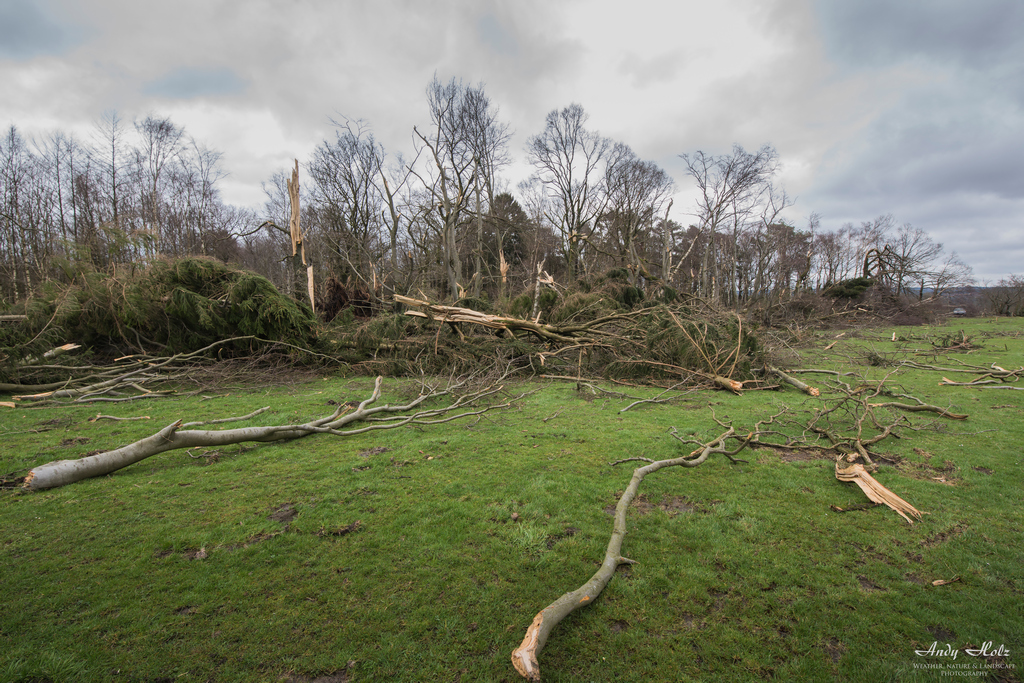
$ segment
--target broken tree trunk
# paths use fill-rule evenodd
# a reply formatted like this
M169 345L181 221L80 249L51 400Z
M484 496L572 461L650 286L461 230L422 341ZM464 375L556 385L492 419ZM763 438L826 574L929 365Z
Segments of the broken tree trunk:
M39 490L58 487L93 477L105 475L165 451L201 447L215 447L246 442L269 442L291 440L319 433L325 433L344 436L380 429L390 429L409 424L434 424L479 414L488 410L509 406L510 402L450 415L454 411L464 408L503 389L492 385L457 398L447 406L435 409L422 410L410 415L387 417L374 417L379 414L404 412L415 408L428 399L449 394L454 387L423 393L405 405L368 407L380 397L382 377L377 377L372 395L351 412L343 402L331 416L305 423L220 430L182 430L182 427L197 426L204 423L183 424L179 419L153 435L118 449L74 460L55 461L32 469L23 480L22 487L29 490ZM342 431L343 426L362 421L374 423L364 427ZM428 419L446 415L437 420Z
M816 388L809 385L787 374L775 367L769 365L768 370L777 376L785 382L811 396L816 397L820 397L820 391Z
M395 302L421 309L421 311L406 311L406 315L430 319L445 323L469 323L495 330L518 331L530 332L543 340L572 343L594 343L599 338L606 338L614 336L597 328L604 324L632 317L640 312L616 314L605 316L582 324L554 325L540 323L536 321L510 317L491 315L466 308L436 304L400 295L394 295Z
M579 588L563 595L537 614L530 625L521 644L511 655L511 661L519 674L530 681L541 681L538 657L555 626L576 609L591 604L605 588L619 565L635 563L621 555L621 547L626 531L626 514L639 489L640 484L647 475L660 469L673 466L695 467L703 463L713 451L725 453L725 442L736 433L731 428L718 438L685 456L668 460L654 461L644 458L630 458L619 462L631 460L642 460L650 463L636 469L626 490L622 495L616 507L613 529L602 565L589 581Z
M304 241L300 223L300 193L298 169L298 161L296 158L291 178L286 180L290 203L290 213L289 230L293 251L292 256L294 295L296 299L300 299L302 271L305 271L306 293L308 295L311 307L315 311L315 295L312 264L307 263L304 246Z
M920 520L922 515L918 510L873 478L861 463L855 463L847 467L840 467L843 458L836 461L835 476L839 481L856 483L872 502L886 505L900 515L909 523L913 523L908 515L912 515Z

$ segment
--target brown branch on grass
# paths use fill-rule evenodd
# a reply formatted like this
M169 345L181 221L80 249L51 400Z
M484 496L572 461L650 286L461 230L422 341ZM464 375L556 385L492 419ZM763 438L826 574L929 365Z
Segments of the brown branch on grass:
M896 402L874 403L869 403L868 406L872 408L894 408L910 412L933 412L943 417L956 420L966 420L970 415L951 413L947 409L918 401L918 404L909 404Z
M329 416L300 424L240 428L221 430L187 430L182 427L229 422L249 419L266 411L268 407L241 417L218 420L208 423L184 423L180 419L148 437L114 450L71 461L65 460L52 462L32 469L22 482L22 487L29 490L39 490L58 487L89 478L104 475L163 452L176 449L209 448L248 442L272 442L293 440L320 433L346 436L374 430L391 429L411 424L431 425L480 414L489 410L507 407L521 397L514 397L503 403L488 406L475 410L464 410L501 391L503 387L492 384L457 396L446 406L430 409L419 409L409 415L387 416L417 409L425 401L460 392L465 382L450 383L447 387L425 391L407 404L374 406L381 393L382 377L377 377L371 396L354 408L343 403ZM344 429L350 425L362 422L370 425L360 428Z
M531 681L541 681L538 658L555 626L575 610L590 604L599 596L621 564L632 564L636 562L621 555L621 549L626 530L626 514L639 489L641 483L647 475L663 468L676 466L696 467L704 463L712 453L735 453L725 449L725 443L736 434L731 427L728 431L685 456L653 462L635 469L629 484L616 505L613 528L601 567L587 582L577 589L564 594L537 614L528 628L521 644L511 655L511 660L517 672L524 678ZM648 460L644 458L629 458L618 462L634 460Z

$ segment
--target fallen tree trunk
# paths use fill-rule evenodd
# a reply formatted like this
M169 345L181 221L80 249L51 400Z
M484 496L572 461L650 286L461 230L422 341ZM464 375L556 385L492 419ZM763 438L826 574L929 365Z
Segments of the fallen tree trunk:
M371 396L350 413L350 406L343 404L330 416L302 424L253 427L222 430L182 430L182 427L198 426L206 423L183 423L178 420L150 436L120 448L75 460L61 460L42 465L31 470L22 482L23 489L38 490L59 487L89 478L105 475L160 453L171 450L222 446L246 442L270 442L291 440L321 433L344 436L382 429L390 429L410 424L435 424L473 415L510 405L511 401L475 410L452 414L500 391L503 387L491 385L456 398L447 406L419 411L410 415L375 417L380 414L398 413L412 410L428 399L450 394L456 387L427 391L405 405L369 407L380 397L382 378L378 376ZM366 427L345 430L341 428L356 422L371 422ZM244 417L213 421L214 423L247 419L263 410Z
M730 429L713 441L685 456L668 460L654 461L644 458L630 458L613 464L634 460L641 460L650 463L636 469L626 490L622 495L616 507L613 529L602 565L596 573L581 587L563 595L537 614L528 628L522 643L511 655L511 660L517 672L527 680L541 681L538 657L555 626L576 609L591 604L603 590L620 564L631 564L635 562L621 555L621 547L626 531L626 514L639 489L640 484L647 475L660 469L673 466L695 467L703 463L714 452L726 453L725 446L726 440L735 435L734 429Z
M820 390L811 386L787 374L773 366L769 366L768 370L790 385L813 397L820 397Z
M466 323L478 325L490 329L504 331L524 331L529 332L546 341L595 343L598 337L611 337L616 336L598 329L604 324L633 317L639 312L612 314L582 324L558 325L545 324L530 320L492 315L466 308L436 304L400 295L394 295L395 302L422 309L422 311L407 311L406 315L426 318L446 323Z

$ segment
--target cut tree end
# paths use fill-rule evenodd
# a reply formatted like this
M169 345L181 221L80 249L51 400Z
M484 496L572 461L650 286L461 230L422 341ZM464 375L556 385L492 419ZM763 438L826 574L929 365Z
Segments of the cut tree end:
M529 627L521 644L511 655L511 660L516 671L524 678L530 681L541 681L538 661L536 656L539 630L543 621L543 611L538 613Z

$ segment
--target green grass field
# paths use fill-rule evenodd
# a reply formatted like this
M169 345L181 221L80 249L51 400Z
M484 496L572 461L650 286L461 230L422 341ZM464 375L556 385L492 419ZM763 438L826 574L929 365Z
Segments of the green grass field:
M611 508L630 479L633 464L609 465L624 457L670 458L688 452L667 430L709 440L723 431L711 416L746 428L785 405L798 410L821 402L792 390L744 393L699 392L665 405L647 404L619 413L631 400L577 389L575 384L535 381L512 389L539 389L512 408L461 422L344 437L321 435L282 444L230 446L216 453L169 451L108 476L45 492L0 491L0 681L518 681L509 658L536 612L589 578L602 560L612 523ZM809 453L746 449L739 465L717 455L697 469L666 469L649 476L631 513L623 553L639 564L620 568L600 598L558 625L539 660L547 681L930 681L950 678L921 665L951 665L951 658L914 654L935 644L960 649L957 665L975 665L976 680L1024 680L1024 513L1021 508L1024 395L1016 390L939 386L942 375L963 382L975 375L904 368L888 379L903 392L971 416L961 423L923 415L873 450L900 464L882 467L876 478L927 515L912 526L884 507L844 513L831 510L866 502L859 488L835 480L832 461ZM330 414L329 402L367 398L373 380L325 378L281 387L232 387L200 396L126 404L0 409L0 474L22 474L32 466L124 445L175 421L227 418L271 405L253 424L283 424ZM786 361L787 367L841 369L880 379L899 358L944 367L962 363L1018 369L1024 362L1024 337L1019 319L957 321L957 327L888 328L848 333L826 352L837 333L808 334ZM946 354L934 346L962 329L980 349ZM413 390L407 381L385 380L383 402L395 402ZM972 658L962 650L988 643L1009 655ZM97 413L150 420L88 422ZM617 388L633 396L655 396L656 390ZM826 376L800 375L821 387Z

